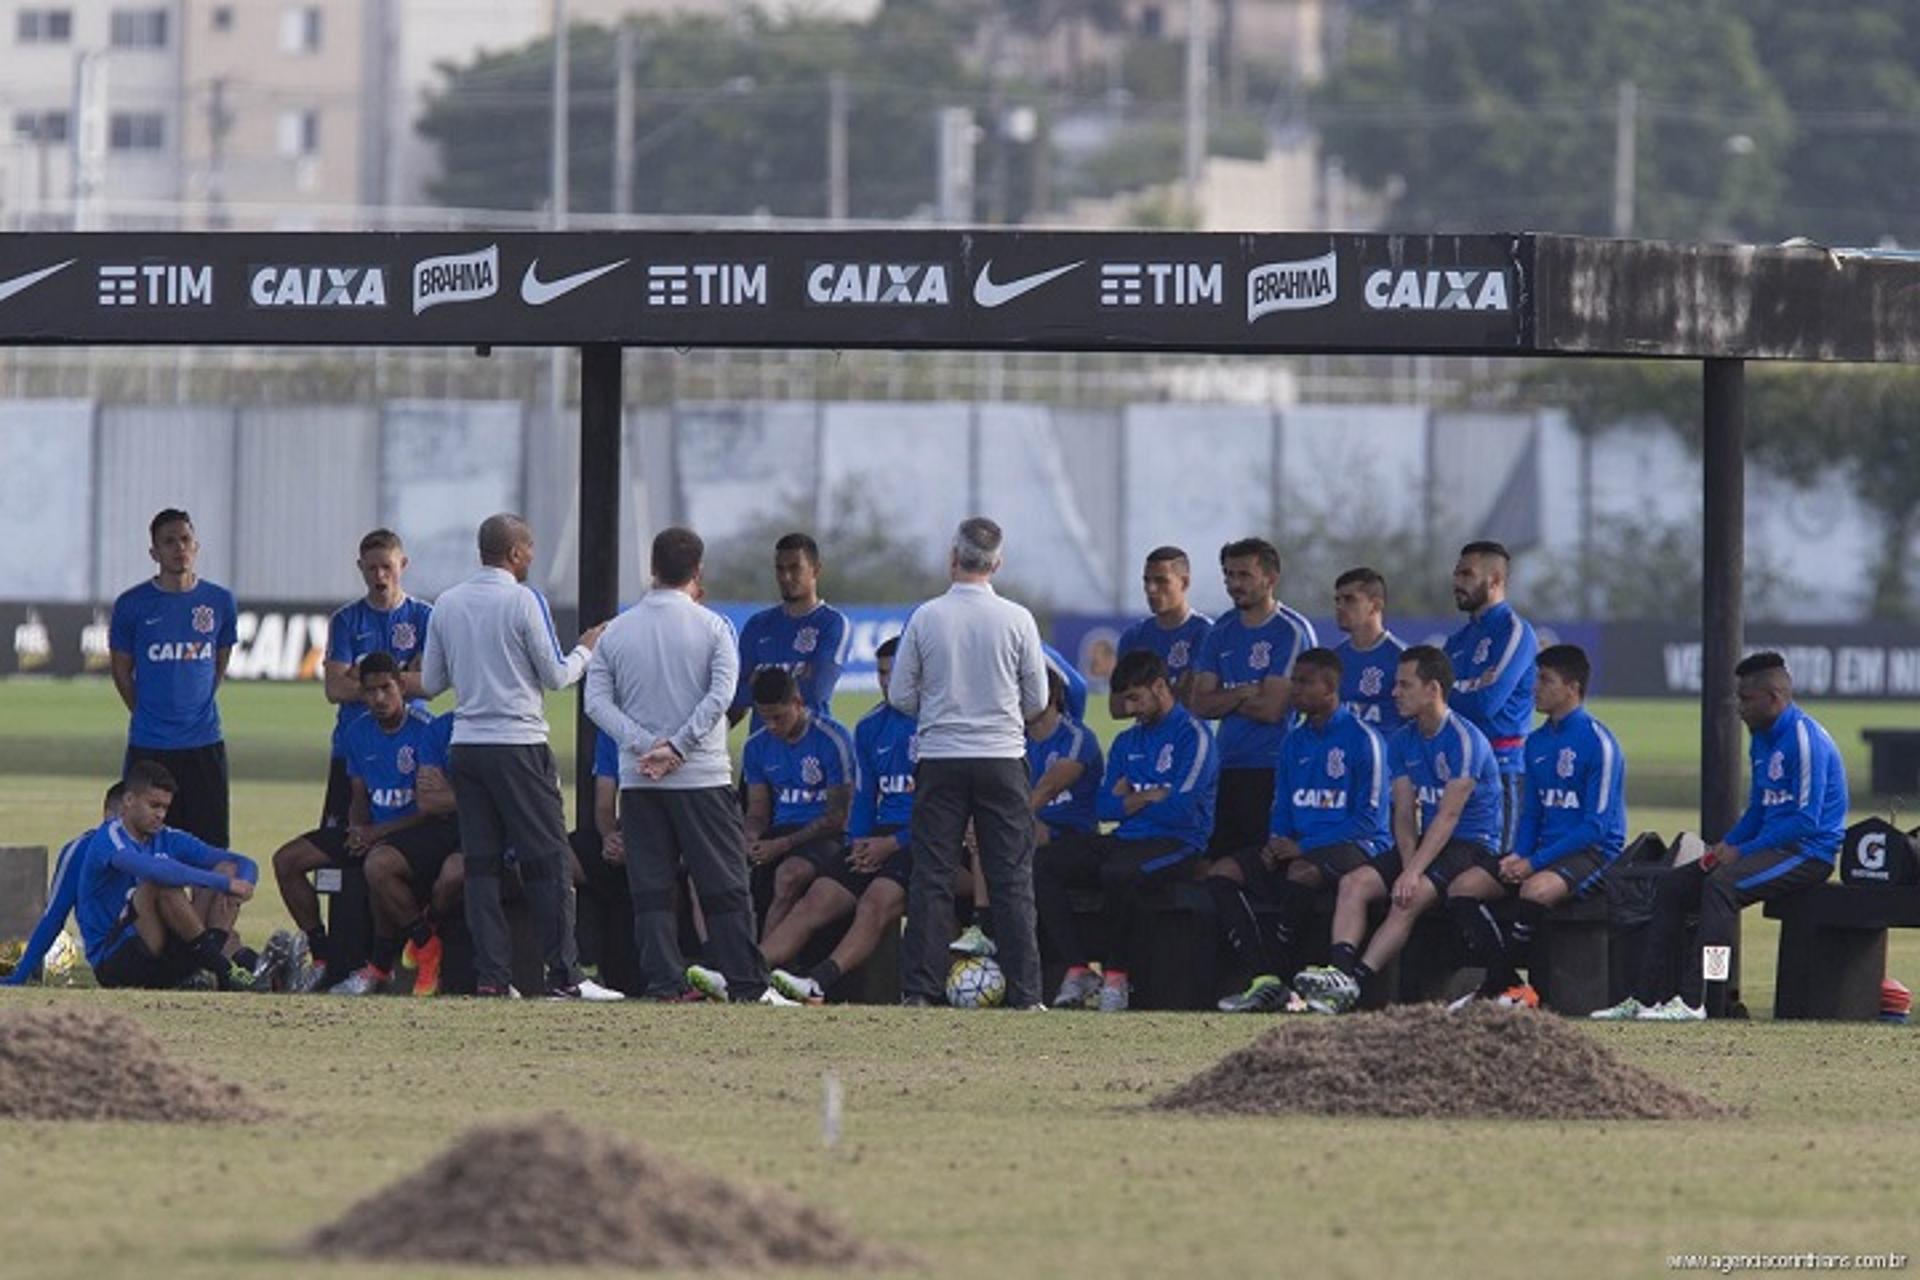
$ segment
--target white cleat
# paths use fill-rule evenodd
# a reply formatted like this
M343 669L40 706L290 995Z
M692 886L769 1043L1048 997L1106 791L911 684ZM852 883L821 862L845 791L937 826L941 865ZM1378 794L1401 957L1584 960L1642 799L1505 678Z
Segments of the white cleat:
M802 1002L789 998L781 993L774 987L770 985L763 990L757 1002L764 1005L779 1007L803 1007Z
M1635 1019L1639 1021L1662 1022L1696 1022L1705 1021L1707 1016L1704 1008L1695 1008L1686 1004L1682 998L1676 995L1664 1003L1642 1009Z

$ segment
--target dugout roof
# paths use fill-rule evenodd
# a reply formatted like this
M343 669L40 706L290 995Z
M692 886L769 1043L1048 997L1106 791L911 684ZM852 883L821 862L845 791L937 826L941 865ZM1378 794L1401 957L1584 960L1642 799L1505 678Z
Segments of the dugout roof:
M1617 241L1546 235L1253 234L859 229L854 231L17 234L0 236L0 344L626 346L1614 356L1866 361L1920 359L1920 260L1898 253Z

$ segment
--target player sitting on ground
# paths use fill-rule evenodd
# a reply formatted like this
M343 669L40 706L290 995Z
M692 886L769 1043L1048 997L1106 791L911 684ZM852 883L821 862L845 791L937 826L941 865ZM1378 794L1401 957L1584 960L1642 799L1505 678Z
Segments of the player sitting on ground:
M1451 663L1440 649L1420 644L1403 652L1395 680L1395 704L1409 721L1387 745L1393 797L1392 830L1402 871L1391 885L1389 913L1360 953L1366 911L1348 912L1348 930L1335 932L1329 964L1306 969L1294 979L1295 989L1314 1006L1344 1012L1357 1006L1365 981L1401 951L1417 917L1447 894L1486 898L1502 895L1497 848L1502 830L1502 790L1498 766L1483 733L1447 708L1447 695L1455 680ZM1366 907L1378 899L1373 876L1349 876L1341 882L1341 895L1361 895Z
M342 994L368 994L389 979L404 942L413 944L418 971L415 988L421 995L437 992L440 946L431 918L414 903L415 885L441 905L443 917L458 904L461 875L453 798L446 772L446 740L452 721L406 701L400 668L390 655L375 652L361 659L359 683L369 714L349 723L342 740L351 789L347 827L314 829L284 845L272 858L276 882L300 935L276 935L267 948L268 961L284 963L286 988L303 994L327 987L328 946L310 873L323 867L344 865L349 859L363 859L374 920L374 942L368 966L335 982L333 989Z
M1341 704L1342 660L1331 650L1313 647L1295 660L1293 704L1304 718L1283 743L1276 775L1270 839L1265 846L1216 861L1206 879L1231 948L1254 977L1246 991L1219 1001L1224 1012L1276 1012L1288 1009L1294 993L1284 980L1297 970L1296 944L1306 925L1315 890L1339 883L1333 936L1358 938L1364 934L1368 902L1384 897L1400 871L1390 832L1386 751L1382 738ZM1250 899L1278 905L1284 910L1275 948L1269 948ZM1348 879L1364 881L1366 893L1345 890Z
M1758 901L1769 901L1827 880L1847 825L1848 789L1843 760L1829 733L1794 702L1791 678L1782 655L1764 651L1750 656L1736 666L1738 711L1750 733L1751 798L1741 819L1696 862L1669 870L1659 879L1634 992L1621 1004L1593 1013L1595 1019L1689 1022L1725 1015L1725 993L1740 910ZM1716 976L1697 1004L1686 999L1673 968L1686 915L1698 911L1697 962L1685 966L1685 987L1705 986L1710 968Z
M1210 836L1219 766L1210 731L1175 700L1160 657L1148 651L1134 651L1118 661L1110 680L1135 724L1115 739L1096 801L1097 818L1119 823L1111 835L1063 842L1036 860L1035 890L1041 929L1068 968L1054 1005L1063 1008L1085 1007L1093 1001L1102 1012L1124 1011L1130 1004L1129 961L1139 892L1189 874ZM1103 891L1104 972L1091 970L1092 951L1083 944L1073 918L1069 889L1097 887Z
M1454 1002L1456 1008L1478 997L1536 1008L1540 1000L1530 984L1522 984L1518 970L1548 912L1560 903L1593 891L1623 849L1626 831L1625 762L1616 739L1583 705L1591 672L1589 659L1576 645L1554 645L1538 654L1534 706L1549 718L1529 735L1525 745L1526 779L1512 852L1500 860L1499 879L1518 890L1512 923L1504 932L1484 901L1452 897L1448 904L1476 961L1486 969L1482 988Z
M83 860L75 856L84 846L93 829L89 829L65 843L56 860L51 894L46 908L26 944L24 952L10 975L0 978L0 986L22 986L35 975L53 947L77 903ZM102 821L109 821L120 815L124 784L116 781L108 788L103 802Z
M876 670L881 692L881 702L857 723L853 734L859 782L850 817L851 851L839 866L816 878L778 927L770 929L762 946L774 988L788 999L821 1005L837 982L869 958L888 929L896 928L905 911L911 868L909 837L917 748L915 719L890 705L886 697L899 640L890 637L876 649ZM813 933L852 912L854 920L832 953L803 977L786 969Z
M234 927L242 903L253 896L258 869L252 860L164 824L176 787L170 772L154 761L136 761L128 771L120 814L105 821L74 855L83 859L75 904L87 959L100 986L166 989L181 986L203 969L226 991L251 986L257 956L240 946Z
M856 776L852 739L843 726L806 706L794 677L781 667L767 667L752 679L753 708L763 727L748 738L743 753L743 775L749 792L745 824L749 859L755 869L755 897L768 896L763 941L774 931L815 878L842 866L846 851L844 838Z

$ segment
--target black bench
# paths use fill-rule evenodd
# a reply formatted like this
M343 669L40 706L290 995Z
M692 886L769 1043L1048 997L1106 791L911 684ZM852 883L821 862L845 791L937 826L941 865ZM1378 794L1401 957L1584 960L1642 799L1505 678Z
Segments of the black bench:
M1781 921L1774 1013L1775 1019L1875 1020L1879 1014L1882 983L1886 973L1887 929L1920 927L1920 887L1865 887L1823 884L1766 903L1765 916Z
M1870 792L1882 796L1920 795L1920 729L1868 728L1861 731L1870 751Z

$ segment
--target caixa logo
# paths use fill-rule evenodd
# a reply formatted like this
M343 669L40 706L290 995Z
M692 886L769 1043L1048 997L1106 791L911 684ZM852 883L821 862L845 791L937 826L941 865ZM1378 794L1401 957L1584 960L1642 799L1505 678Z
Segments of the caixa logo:
M329 621L326 613L312 613L242 610L236 618L236 643L229 660L227 675L229 679L300 680L318 679L321 673Z
M810 302L817 305L900 306L948 306L950 299L948 268L943 264L881 264L817 263L808 271L807 295Z
M264 308L385 308L388 304L385 269L377 266L346 266L336 267L271 265L252 268L248 295L254 306Z
M1370 273L1364 282L1363 295L1366 305L1372 310L1459 311L1483 311L1506 312L1511 309L1505 272L1498 270L1459 269L1379 269Z

